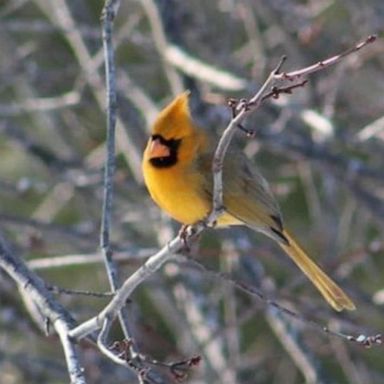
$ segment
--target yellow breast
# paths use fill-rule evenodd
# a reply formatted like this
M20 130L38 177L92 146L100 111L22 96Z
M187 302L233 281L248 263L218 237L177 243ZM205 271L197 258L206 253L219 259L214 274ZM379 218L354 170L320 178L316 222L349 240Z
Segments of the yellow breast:
M203 184L203 178L199 173L191 171L183 167L175 167L172 169L155 169L148 163L144 165L144 176L147 187L154 201L174 219L184 224L191 224L203 219L209 213L211 205L210 199L204 195Z
M210 195L203 189L204 183L203 176L196 172L192 172L182 168L169 169L161 170L152 168L150 164L144 165L145 170L144 175L146 184L151 196L156 203L175 220L185 224L193 224L200 220L202 220L210 213L212 206L212 201ZM217 223L218 227L224 227L232 225L241 225L243 223L226 212L218 218Z

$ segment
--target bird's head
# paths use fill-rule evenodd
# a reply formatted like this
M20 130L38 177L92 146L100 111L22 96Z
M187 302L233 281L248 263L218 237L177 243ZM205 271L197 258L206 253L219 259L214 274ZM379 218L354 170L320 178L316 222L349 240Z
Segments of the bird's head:
M145 156L154 167L161 168L167 168L172 166L179 162L188 161L193 158L196 150L201 143L201 134L198 129L194 124L191 117L189 107L189 91L186 91L179 95L167 106L160 112L153 125L152 134L147 145Z

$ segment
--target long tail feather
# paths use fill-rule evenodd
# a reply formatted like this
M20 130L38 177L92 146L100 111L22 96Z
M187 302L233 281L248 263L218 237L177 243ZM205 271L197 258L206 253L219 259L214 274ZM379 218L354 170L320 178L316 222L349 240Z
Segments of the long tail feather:
M343 309L354 310L355 306L351 300L336 283L329 278L306 254L290 234L284 230L283 234L288 240L289 244L280 243L281 248L286 252L302 271L312 282L331 306L337 311L342 311Z

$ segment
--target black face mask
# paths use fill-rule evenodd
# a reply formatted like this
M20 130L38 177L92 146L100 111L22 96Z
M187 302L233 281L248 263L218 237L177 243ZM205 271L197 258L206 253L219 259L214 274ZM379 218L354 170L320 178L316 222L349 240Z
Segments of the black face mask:
M172 166L176 164L178 159L178 149L181 143L181 139L177 140L173 139L166 140L160 135L156 134L151 136L151 140L159 140L162 145L166 146L169 150L169 156L151 158L149 161L154 167L159 168L167 168Z

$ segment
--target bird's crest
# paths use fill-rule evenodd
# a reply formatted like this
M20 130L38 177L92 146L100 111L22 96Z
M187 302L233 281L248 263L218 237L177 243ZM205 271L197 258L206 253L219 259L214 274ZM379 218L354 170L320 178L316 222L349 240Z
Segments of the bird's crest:
M194 128L189 109L189 99L190 91L185 91L179 95L167 106L162 110L154 123L152 133L160 135L166 140L173 139L179 139L189 135L192 133Z

